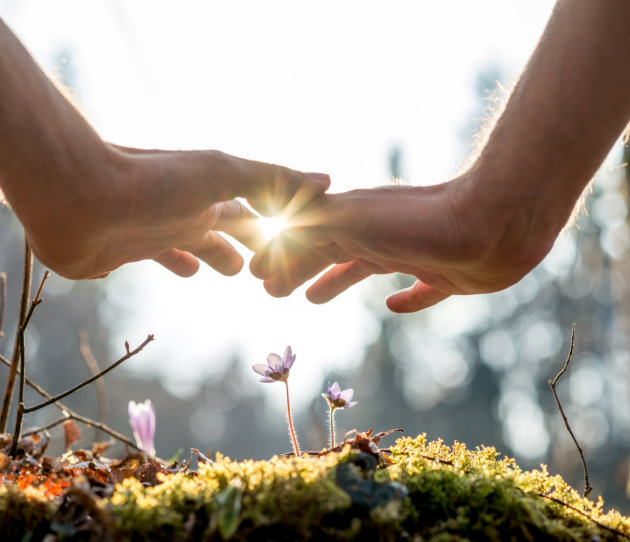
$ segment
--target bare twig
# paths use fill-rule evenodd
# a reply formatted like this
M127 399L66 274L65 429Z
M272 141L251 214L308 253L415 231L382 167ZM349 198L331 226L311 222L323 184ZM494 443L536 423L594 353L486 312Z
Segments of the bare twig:
M542 493L537 494L541 497L549 500L566 507L581 515L585 517L594 523L601 528L616 535L624 538L630 540L630 536L620 531L606 525L598 521L585 512L561 500Z
M574 443L577 448L582 462L584 473L585 485L583 495L584 498L588 496L593 489L589 482L589 477L587 465L583 452L572 430L564 411L556 391L556 385L560 377L565 373L568 368L571 358L573 352L575 332L575 324L573 324L572 329L569 352L563 368L556 376L553 380L549 380L549 384L566 427Z
M24 334L36 307L42 302L41 293L44 285L49 275L49 271L46 270L41 280L35 296L31 302L28 312L18 329L18 347L20 363L19 395L18 404L18 408L10 455L14 456L17 452L19 439L21 431L23 416L25 411L24 404L25 372L25 353Z
M155 339L151 333L141 345L128 353L97 374L70 389L47 400L39 404L24 409L24 413L30 413L40 409L64 398L88 385L109 372L128 359L139 353L148 343Z
M59 401L56 401L52 404L64 413L64 418L53 424L53 427L59 423L68 419L73 419L89 426L96 427L107 434L135 449L141 451L139 447L125 436L110 428L106 424L98 422L86 417L80 415L76 413ZM36 383L25 377L25 383L45 398L52 400L53 396ZM38 432L44 431L48 428L39 428L39 429L23 433L22 436L26 436ZM9 367L11 362L0 355L0 362Z
M0 275L0 339L4 334L4 321L6 309L7 285L7 279L6 275L3 271Z
M80 415L68 409L66 409L67 416L54 421L46 426L25 432L22 436L28 436L35 433L46 431L70 419L83 423L89 427L93 427L107 434L134 449L138 451L143 451L137 445L125 436L102 423Z
M25 250L23 272L23 278L19 317L18 322L16 335L9 374L7 380L2 406L0 413L0 433L6 432L7 425L12 401L19 361L19 330L26 317L31 287L33 258L32 253L27 241L25 239Z
M100 370L98 362L93 354L89 344L89 339L87 331L83 330L79 334L80 353L84 362L93 376L97 375ZM108 402L106 386L104 379L96 380L98 413L97 418L99 422L106 424L108 412ZM94 439L96 443L100 437L100 430L96 428Z

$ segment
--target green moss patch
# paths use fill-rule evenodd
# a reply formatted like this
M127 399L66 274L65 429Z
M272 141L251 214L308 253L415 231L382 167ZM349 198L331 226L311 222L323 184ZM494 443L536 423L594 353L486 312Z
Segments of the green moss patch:
M427 442L423 434L415 438L400 438L387 454L370 453L347 446L341 451L310 458L274 457L268 461L234 461L219 455L213 463L200 464L197 472L157 473L155 486L131 476L115 486L111 496L99 496L98 485L85 476L75 479L60 495L7 482L0 486L0 540L38 540L51 532L60 540L271 540L384 540L448 541L459 540L630 540L630 519L614 511L604 512L601 498L596 503L582 497L559 476L551 476L545 469L523 472L511 458L501 458L493 447L468 450L461 442L447 447L440 441Z

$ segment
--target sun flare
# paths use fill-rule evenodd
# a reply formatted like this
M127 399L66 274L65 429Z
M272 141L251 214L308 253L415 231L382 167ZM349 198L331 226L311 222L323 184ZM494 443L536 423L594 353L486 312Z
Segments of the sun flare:
M258 220L258 227L266 239L269 240L271 239L283 231L287 227L287 223L284 217L260 217Z

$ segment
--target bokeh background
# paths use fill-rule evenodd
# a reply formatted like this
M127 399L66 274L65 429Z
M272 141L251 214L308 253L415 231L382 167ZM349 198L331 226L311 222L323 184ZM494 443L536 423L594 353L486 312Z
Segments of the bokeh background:
M193 447L239 458L263 458L289 451L281 386L260 384L249 366L290 345L298 357L290 378L298 431L304 448L319 449L327 444L326 405L320 395L329 380L354 389L358 407L337 414L338 431L403 428L405 433L495 446L529 469L544 462L579 488L583 487L582 465L558 412L547 382L561 369L567 355L572 322L577 324L572 366L558 385L559 395L586 456L595 493L627 514L630 509L627 487L630 440L629 288L628 153L617 144L593 183L578 221L563 233L543 263L513 288L495 294L452 299L419 314L393 315L384 308L385 294L410 283L407 276L372 277L325 306L309 305L301 289L286 299L271 299L246 269L237 278L226 278L205 267L193 279L179 279L150 261L130 265L98 282L72 282L53 275L27 334L27 375L55 393L90 375L79 352L78 332L87 331L94 355L102 366L123 355L125 339L134 347L152 332L157 340L106 378L107 406L91 386L65 401L85 416L103 416L111 426L129 435L127 401L151 398L158 414L157 452L164 459ZM0 14L48 73L70 89L79 108L105 139L119 144L147 148L218 149L240 156L332 174L332 191L383 185L396 176L416 185L449 180L473 149L475 135L512 85L537 42L554 4L549 0L394 2L190 1L0 0ZM8 275L7 319L0 352L11 355L21 277L23 234L9 208L0 209L0 269ZM58 417L52 408L27 416L27 427L43 425ZM92 429L84 429L84 446L95 438ZM54 429L52 451L64 440ZM36 265L35 283L44 271ZM0 386L7 372L0 368Z

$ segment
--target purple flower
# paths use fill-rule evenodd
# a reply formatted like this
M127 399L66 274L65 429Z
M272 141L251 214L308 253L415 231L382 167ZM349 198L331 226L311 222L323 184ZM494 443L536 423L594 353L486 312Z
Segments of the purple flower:
M269 354L267 358L267 364L256 364L252 366L254 371L263 377L260 382L268 383L282 381L286 382L289 376L290 370L295 360L296 356L292 352L291 347L286 347L283 358L274 353Z
M151 401L148 399L143 403L138 403L130 401L128 407L129 421L134 433L134 437L139 448L149 455L154 457L155 453L154 439L156 420L155 412Z
M328 402L332 410L339 408L350 408L356 405L358 402L351 402L353 395L353 389L347 389L342 391L339 384L335 381L332 385L328 384L327 387L327 393L322 395Z

